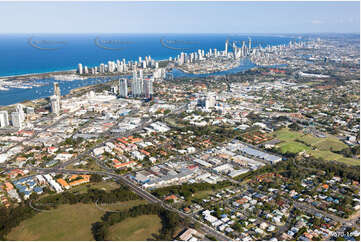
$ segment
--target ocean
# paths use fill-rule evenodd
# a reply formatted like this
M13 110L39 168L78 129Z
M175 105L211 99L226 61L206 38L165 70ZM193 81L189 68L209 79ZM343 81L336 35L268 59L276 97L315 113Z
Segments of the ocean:
M150 56L156 60L162 60L177 56L182 52L192 52L202 49L206 51L210 49L224 50L227 38L231 44L234 40L240 47L244 40L247 46L250 37L253 47L272 45L287 44L291 41L295 41L295 38L283 36L265 36L213 34L0 34L0 77L29 74L77 69L78 62L91 67L112 60L123 59L136 61L140 57ZM45 79L38 82L43 82L44 86L27 89L11 89L7 91L0 91L0 105L7 105L27 100L31 100L51 95L53 79ZM108 80L104 79L89 79L60 82L61 94L67 94L71 89ZM239 67L228 72L235 72L245 70L256 66L248 61L244 61ZM192 76L175 71L174 76ZM214 74L224 74L223 72Z

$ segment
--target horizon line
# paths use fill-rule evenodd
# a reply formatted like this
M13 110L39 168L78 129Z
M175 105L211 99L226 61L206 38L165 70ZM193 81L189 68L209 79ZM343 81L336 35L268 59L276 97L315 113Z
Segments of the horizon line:
M159 32L155 33L143 32L83 32L79 33L69 32L15 32L1 33L0 31L0 35L5 34L221 34L249 34L247 35L254 34L283 34L287 35L296 34L360 34L360 32L298 32L286 32L288 33L282 32L272 32L274 33L266 32L231 32L218 33L206 32Z

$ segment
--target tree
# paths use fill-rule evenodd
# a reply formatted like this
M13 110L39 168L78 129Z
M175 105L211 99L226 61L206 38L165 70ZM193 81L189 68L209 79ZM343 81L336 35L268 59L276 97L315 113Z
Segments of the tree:
M217 240L214 236L210 235L206 235L207 238L212 241L217 241Z
M296 122L293 122L292 124L288 126L291 130L296 131L298 131L302 129Z
M91 229L95 240L98 241L104 241L105 239L105 228L104 224L100 222L95 222L97 223L92 224L92 229Z
M92 176L91 174L90 181L90 182L94 182L97 183L101 181L102 181L102 176L97 174L93 174Z

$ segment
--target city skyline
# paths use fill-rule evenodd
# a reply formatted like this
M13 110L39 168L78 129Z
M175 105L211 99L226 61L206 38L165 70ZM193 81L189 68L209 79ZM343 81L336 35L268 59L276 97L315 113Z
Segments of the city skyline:
M216 2L75 2L1 2L0 6L3 11L0 21L9 23L0 30L2 34L15 33L76 33L80 34L91 33L142 33L146 34L155 33L234 33L267 34L290 33L359 33L360 25L360 2ZM176 17L179 12L183 13L181 17ZM98 11L100 7L103 11Z
M360 2L149 2L97 2L82 0L71 2L5 2L0 1L1 16L0 44L0 240L9 241L360 241Z

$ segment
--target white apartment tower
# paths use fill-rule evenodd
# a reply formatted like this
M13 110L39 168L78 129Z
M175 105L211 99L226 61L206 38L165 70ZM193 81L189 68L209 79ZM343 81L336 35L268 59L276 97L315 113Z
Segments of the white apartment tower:
M150 99L152 97L153 93L153 79L152 78L144 80L144 92L145 98Z
M78 66L78 72L80 75L83 74L83 67L81 63L79 63Z
M8 112L6 111L0 111L0 127L2 128L8 126L9 126L9 121Z
M128 96L128 90L127 83L127 79L120 79L119 82L119 93L120 97L127 98Z
M61 114L60 113L60 97L59 97L55 95L54 95L50 97L51 107L51 111L57 115Z
M228 52L229 40L227 39L225 43L225 55L228 56Z
M12 125L17 128L22 129L24 125L24 123L19 112L12 112L11 115Z

